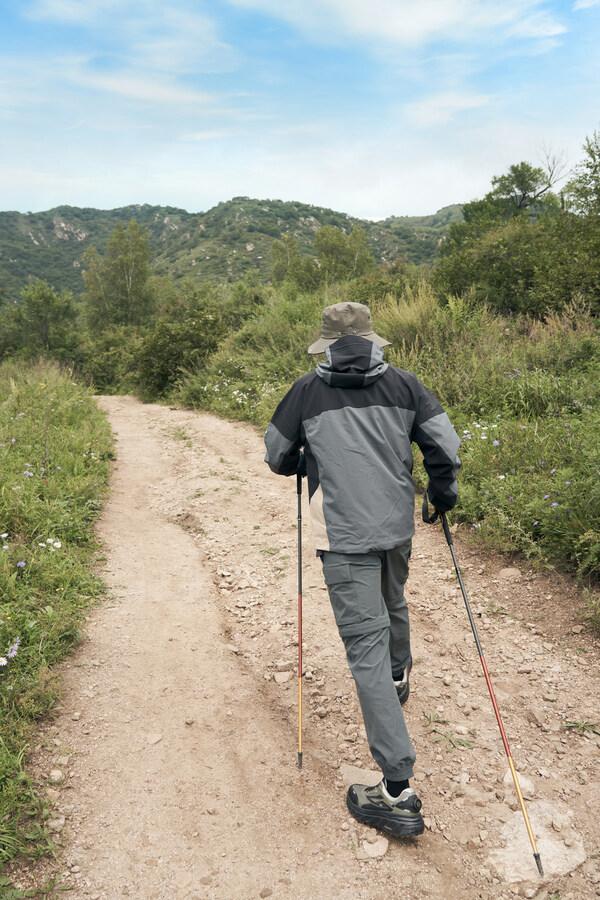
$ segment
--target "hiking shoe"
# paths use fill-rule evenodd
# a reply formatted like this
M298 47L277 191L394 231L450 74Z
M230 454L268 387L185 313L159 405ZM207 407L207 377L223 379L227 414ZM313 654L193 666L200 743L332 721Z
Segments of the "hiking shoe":
M354 783L347 792L347 806L351 815L361 823L374 827L395 837L421 835L424 830L424 822L421 813L421 802L412 788L406 788L396 799L389 794L383 781L373 787Z
M394 682L400 703L404 705L408 699L410 691L410 672L412 667L412 663L410 663L397 675L393 675Z

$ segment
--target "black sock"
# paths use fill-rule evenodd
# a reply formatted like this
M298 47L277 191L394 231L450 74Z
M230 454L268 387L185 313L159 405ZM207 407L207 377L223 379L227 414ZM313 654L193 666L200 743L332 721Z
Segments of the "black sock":
M396 781L392 781L386 778L385 781L385 785L388 792L393 798L399 797L403 790L407 789L409 786L409 780Z

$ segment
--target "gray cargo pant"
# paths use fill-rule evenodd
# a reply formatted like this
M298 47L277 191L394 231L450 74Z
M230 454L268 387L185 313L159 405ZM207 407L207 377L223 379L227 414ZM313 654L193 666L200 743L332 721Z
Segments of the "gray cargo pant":
M402 710L391 675L411 663L409 621L404 592L411 546L409 542L390 550L356 554L344 554L326 551L321 552L324 576L337 625L344 644L350 669L355 681L371 752L386 778L397 781L412 778L415 752L408 733Z

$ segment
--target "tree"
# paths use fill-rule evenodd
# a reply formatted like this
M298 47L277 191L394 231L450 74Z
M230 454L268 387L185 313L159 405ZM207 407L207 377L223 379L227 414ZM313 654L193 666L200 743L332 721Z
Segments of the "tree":
M339 228L327 225L320 228L315 237L315 247L323 277L326 283L357 277L365 274L373 268L374 262L364 229L357 227L353 228L349 235Z
M576 167L575 176L566 187L566 193L570 206L576 213L586 216L600 216L600 132L594 131L592 137L585 140L584 149L585 157Z
M138 325L146 322L153 306L153 297L149 286L150 260L148 232L132 219L128 225L117 225L109 238L105 255L101 257L93 246L84 255L84 276L85 290L83 298L90 327L102 329L110 325Z
M279 284L285 281L291 282L302 290L310 291L318 287L321 278L321 274L316 261L313 257L302 255L299 250L297 242L293 236L286 234L279 240L272 241L272 279L274 283Z
M69 291L57 292L45 281L35 280L21 292L21 299L15 310L17 328L19 336L19 349L23 349L32 354L41 353L63 356L73 349L74 342L73 325L77 315L72 295Z
M546 168L536 167L525 161L510 166L508 172L503 175L492 177L492 190L487 196L490 200L499 202L499 208L503 208L509 216L525 210L541 211L552 195L550 190L560 177L561 169L559 161L551 157L547 157ZM551 205L556 205L556 198L552 198Z

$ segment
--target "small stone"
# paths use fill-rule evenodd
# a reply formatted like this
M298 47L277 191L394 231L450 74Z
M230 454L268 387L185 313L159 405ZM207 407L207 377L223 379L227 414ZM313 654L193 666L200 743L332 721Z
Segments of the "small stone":
M518 773L518 779L524 799L532 799L535 793L535 786L531 779L524 775ZM514 786L511 772L510 769L504 774L503 783L506 790L514 790Z
M153 734L155 735L148 735L147 739L147 743L150 745L155 745L162 741L162 735L158 734Z
M532 707L527 710L526 715L528 720L533 724L540 726L544 725L545 721L545 717L541 711L534 707Z
M272 888L267 887L263 887L259 893L260 898L266 898L272 896L273 892Z
M281 660L277 660L274 666L276 672L287 672L294 669L294 665L291 661Z
M340 766L339 771L345 786L347 788L356 783L361 784L365 784L371 786L378 784L381 779L381 773L373 770L362 769L355 766L345 764Z
M583 632L584 626L582 625L574 625L571 630L573 634L579 634Z
M50 831L58 833L64 828L65 822L65 816L58 816L48 820L47 824Z
M71 717L72 720L75 721L79 721L81 717L81 713L79 712L74 712Z
M207 814L211 816L214 816L216 813L216 809L213 807L208 807L206 810Z
M389 843L388 839L382 836L377 836L373 842L365 841L362 842L362 849L368 858L374 859L383 857L387 852L389 847Z
M287 682L289 682L292 676L292 671L277 671L274 675L274 679L276 683L281 685Z
M57 769L52 769L49 774L48 779L52 784L59 784L63 783L65 778L64 774L61 770Z
M328 715L328 711L325 707L321 706L316 709L316 713L320 718L324 718Z
M521 579L522 575L521 571L515 567L508 567L501 569L498 573L498 578L502 580L511 581L518 581Z
M195 720L194 718L186 718L185 720L185 724L186 726L190 726L194 724Z

